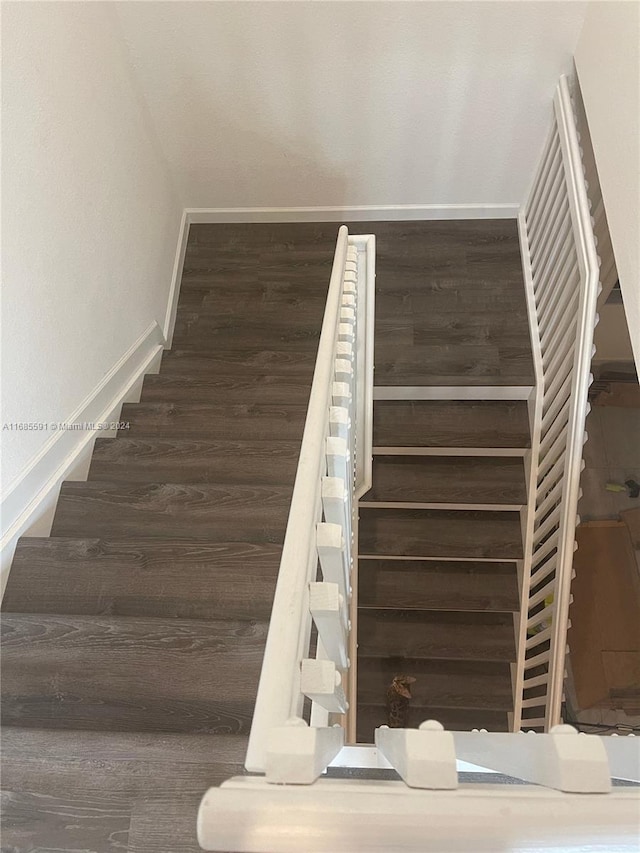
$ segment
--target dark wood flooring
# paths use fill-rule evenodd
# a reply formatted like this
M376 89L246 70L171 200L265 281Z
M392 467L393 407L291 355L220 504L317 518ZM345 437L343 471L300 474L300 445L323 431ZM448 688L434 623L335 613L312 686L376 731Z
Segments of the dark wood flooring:
M87 482L64 483L50 538L24 538L19 542L3 605L2 853L196 853L195 815L202 792L242 769L338 227L335 223L193 226L189 235L172 350L163 355L160 374L145 378L140 404L126 404L120 418L130 424L114 438L97 441ZM384 695L393 672L405 663L418 674L411 724L434 715L450 728L506 728L510 699L510 612L518 605L514 562L519 546L513 512L494 513L489 524L473 513L433 510L416 532L411 511L372 507L362 512L363 541L420 556L426 543L436 544L457 560L395 560L396 553L360 561L362 632L358 738L370 741L374 725L385 722ZM515 223L483 222L350 223L351 232L377 235L376 381L378 385L512 385L532 382ZM525 404L378 404L375 419L377 445L526 446L528 439ZM464 486L460 459L423 459L414 463L380 458L371 501L401 501L398 478L406 479L406 501L519 503L523 500L519 460L475 460Z
M523 455L530 442L527 406L524 400L464 399L419 400L382 398L388 386L425 386L433 387L530 386L534 380L517 230L513 222L415 223L397 240L384 233L378 240L376 292L375 379L381 398L374 403L374 456L372 489L362 498L359 512L358 741L372 742L375 726L386 723L385 693L394 675L415 676L408 725L416 726L426 718L436 718L448 728L506 730L512 705L510 665L515 656L513 612L519 608L516 567L522 555L520 508L526 501Z

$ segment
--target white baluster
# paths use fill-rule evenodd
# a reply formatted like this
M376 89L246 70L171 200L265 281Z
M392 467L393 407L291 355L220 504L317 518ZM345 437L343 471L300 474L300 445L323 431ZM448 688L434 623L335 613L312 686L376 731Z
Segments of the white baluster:
M342 306L340 310L340 322L348 322L355 323L356 316L355 311L352 307L346 307Z
M326 458L327 475L331 478L341 478L344 482L348 482L348 471L349 461L348 446L346 440L342 438L329 436L326 440L325 450Z
M444 731L444 727L437 721L430 720L422 723L418 729L393 729L385 726L375 729L375 743L380 751L396 770L409 787L435 789L454 789L458 787L458 781L454 737L451 732Z
M606 753L600 737L590 735L580 736L572 726L560 725L552 728L549 734L530 733L527 737L518 737L510 733L494 733L454 732L457 758L533 783L571 793L604 793L611 789L610 773ZM522 725L526 727L543 725L544 720L522 720Z
M301 692L313 702L316 702L327 710L334 713L346 713L349 707L342 686L342 676L332 661L322 660L304 659L301 666Z
M310 728L302 718L293 717L282 726L275 727L269 732L266 755L266 782L278 784L312 784L323 772L344 745L344 729L339 726L319 728Z
M336 351L336 359L346 359L353 362L354 356L353 344L348 341L338 341Z
M347 341L353 343L354 339L354 325L351 323L344 322L339 324L338 337L339 341Z
M343 479L336 477L323 477L321 487L321 495L325 521L333 524L340 525L344 531L346 541L349 542L350 524L350 513L348 508L349 496Z
M349 409L351 402L351 391L348 383L342 382L334 382L332 388L332 401L334 406Z
M309 608L328 658L344 671L349 665L347 654L347 641L346 632L348 621L346 615L345 599L340 593L338 584L325 582L321 583L314 582L309 584Z
M349 438L349 412L347 408L332 406L329 413L329 431L331 436L342 438L348 442Z
M344 358L336 358L334 364L334 375L335 381L345 382L350 385L352 384L354 372L351 360Z
M339 525L322 522L317 524L316 533L316 545L321 567L323 579L327 582L336 583L345 600L349 600L351 592L349 580L350 574L350 567L347 556L346 543L344 537L343 530Z

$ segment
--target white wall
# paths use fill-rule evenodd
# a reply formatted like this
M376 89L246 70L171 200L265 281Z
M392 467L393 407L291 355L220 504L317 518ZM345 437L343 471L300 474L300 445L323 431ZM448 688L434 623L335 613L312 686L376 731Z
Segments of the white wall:
M111 3L7 3L2 7L3 88L2 323L2 422L64 422L153 321L164 322L182 207L136 86L115 12ZM2 432L2 491L8 491L51 436L51 432Z
M554 88L561 73L568 71L585 10L582 2L232 2L118 3L118 13L166 153L188 207L252 206L521 203L548 126Z
M640 368L640 4L636 2L590 2L576 51L575 61L596 161L636 364Z

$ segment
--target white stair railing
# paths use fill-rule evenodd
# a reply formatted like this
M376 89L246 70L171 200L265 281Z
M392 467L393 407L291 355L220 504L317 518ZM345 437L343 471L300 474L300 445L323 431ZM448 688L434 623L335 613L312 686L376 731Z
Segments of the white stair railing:
M599 849L637 851L638 788L612 785L612 779L640 782L640 739L589 736L557 723L562 692L573 543L597 286L597 264L567 83L562 79L555 101L555 120L531 195L519 219L537 377L536 395L531 407L533 434L529 466L529 496L516 679L515 727L544 728L548 733L449 732L436 720L425 720L416 730L377 728L375 745L345 745L345 723L353 733L355 694L355 632L357 575L350 563L357 532L356 501L371 483L373 359L373 237L348 237L346 227L340 229L246 763L247 769L262 775L235 777L206 792L198 812L198 839L204 850L252 853L388 850L440 853L457 850ZM319 635L315 657L308 653L312 619ZM304 696L312 701L308 724L303 718ZM502 774L522 780L522 785L506 784ZM329 765L334 779L322 775Z
M599 266L568 79L562 77L555 95L552 125L532 188L519 220L536 375L536 397L531 410L532 442L529 471L528 511L521 592L521 608L514 687L514 731L523 728L547 731L561 721L567 631L578 500L588 394L599 281Z
M268 782L312 783L342 747L354 690L355 636L351 622L357 614L351 591L356 582L353 562L357 497L371 486L372 442L374 279L375 238L371 235L350 237L344 225L339 230L301 448L246 759L247 770L264 773ZM310 647L313 623L317 634L315 653ZM307 721L304 717L305 698L312 702Z

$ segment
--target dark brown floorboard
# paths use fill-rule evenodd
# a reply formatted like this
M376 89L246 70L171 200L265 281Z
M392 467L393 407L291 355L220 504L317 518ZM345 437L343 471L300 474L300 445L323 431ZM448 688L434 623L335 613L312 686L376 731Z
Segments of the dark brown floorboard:
M187 619L269 619L282 546L268 543L189 541L135 538L118 540L53 538L23 538L19 541L2 605L3 611L111 616L151 616Z
M374 446L457 447L475 447L498 448L528 447L530 442L526 402L478 401L375 401L374 406Z
M255 375L221 374L209 376L205 375L198 377L182 376L148 375L144 381L141 398L142 403L189 403L200 402L230 405L263 404L275 405L286 404L307 405L310 391L310 375L296 381L267 373L259 373Z
M57 850L67 853L200 853L196 832L197 809L204 790L242 772L247 740L243 736L44 730L14 727L3 731L3 769L2 850L8 853Z
M514 511L506 512L454 510L450 511L430 510L361 508L359 528L359 554L379 556L452 557L458 559L486 558L500 560L514 560L522 557L522 546L519 513Z
M144 483L154 479L167 482L255 485L293 485L300 447L300 441L235 441L231 440L205 441L195 439L127 438L125 433L116 439L97 439L88 476L89 480L136 482Z
M266 486L146 483L142 484L92 482L67 482L63 484L53 522L52 536L75 537L121 538L126 536L208 540L212 542L232 541L279 542L283 541L292 488L283 486Z
M217 733L246 733L250 724L268 624L252 620L190 620L147 618L5 613L2 619L3 657L3 724L48 728Z
M128 425L120 433L130 436L152 436L178 438L238 439L261 440L266 437L274 439L301 440L306 416L306 405L251 403L230 405L199 402L180 403L149 403L125 404L122 408L121 421Z
M454 612L382 609L378 610L360 608L358 615L358 654L364 657L396 658L400 657L480 661L511 661L514 655L514 632L512 615L503 613Z
M388 501L501 504L523 504L526 500L523 460L519 458L497 457L441 457L419 456L378 456L373 459L373 488L360 499L366 501Z
M511 707L512 701L509 663L480 661L435 660L420 658L385 658L360 656L358 664L358 701L362 704L384 704L387 690L394 676L400 672L416 677L416 682L412 686L413 704L425 707L451 708L508 711Z
M292 377L299 380L311 382L316 356L316 352L307 347L299 349L281 350L258 346L236 350L226 347L219 352L212 350L202 351L192 348L175 348L162 356L161 374L165 376L184 376L197 378L236 374L246 377L253 377L257 374L268 372L274 375Z
M377 559L373 560L360 560L358 583L359 606L381 608L385 607L405 609L410 608L459 611L517 611L519 604L515 563L493 562L422 561Z

